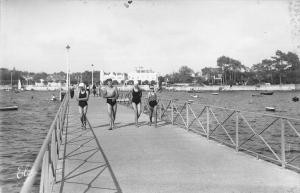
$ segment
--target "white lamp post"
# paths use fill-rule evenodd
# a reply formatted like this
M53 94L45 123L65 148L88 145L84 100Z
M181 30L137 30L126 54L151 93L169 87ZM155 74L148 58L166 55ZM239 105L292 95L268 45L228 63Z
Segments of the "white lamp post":
M11 73L11 89L13 89L12 76L12 70Z
M66 79L67 87L67 91L69 91L69 85L70 81L69 72L69 49L72 48L68 45L66 46L67 52L66 58L67 68L67 81Z
M91 67L92 65L92 86L93 84L93 67L94 65L92 63Z

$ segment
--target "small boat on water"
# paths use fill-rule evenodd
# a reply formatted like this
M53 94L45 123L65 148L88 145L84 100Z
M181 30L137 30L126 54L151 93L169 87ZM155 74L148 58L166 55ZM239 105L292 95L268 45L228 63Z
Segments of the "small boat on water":
M270 111L275 112L275 107L265 107L266 111Z
M198 95L191 95L191 97L196 98L198 98Z
M53 95L51 99L49 100L53 101L56 101L58 99Z
M274 92L268 91L264 91L266 92L262 92L259 94L264 95L273 95Z
M190 93L202 93L202 91L198 90L190 90L186 92Z
M262 95L260 94L252 94L252 97L262 97Z
M294 102L298 102L299 101L299 97L296 97L296 96L292 98L293 103Z
M213 95L219 95L219 93L210 93Z
M18 110L18 106L10 106L6 107L0 107L0 111L5 111Z

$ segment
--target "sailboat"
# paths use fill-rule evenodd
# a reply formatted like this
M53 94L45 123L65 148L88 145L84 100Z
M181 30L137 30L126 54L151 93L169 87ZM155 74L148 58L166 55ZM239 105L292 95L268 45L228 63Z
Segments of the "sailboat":
M18 83L18 90L22 90L21 82L19 78Z
M20 79L18 81L18 86L16 91L15 89L15 93L18 93L23 90Z

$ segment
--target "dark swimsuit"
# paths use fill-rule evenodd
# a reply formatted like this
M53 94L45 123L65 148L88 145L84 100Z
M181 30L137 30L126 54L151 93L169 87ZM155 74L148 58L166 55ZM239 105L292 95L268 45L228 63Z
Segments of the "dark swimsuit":
M149 100L149 104L153 109L157 104L156 95L150 95Z
M112 106L114 106L116 103L116 99L108 98L107 99L107 103L111 105ZM115 97L116 94L114 90L114 95L110 97Z
M116 104L116 100L111 99L107 98L107 103L111 105L112 106L114 106Z
M140 103L141 101L142 92L140 90L137 92L134 91L134 88L132 91L132 102L136 104L136 105Z
M82 109L83 108L88 105L87 101L79 101L79 105ZM87 96L87 92L86 91L82 94L80 90L79 97L80 98L86 98Z

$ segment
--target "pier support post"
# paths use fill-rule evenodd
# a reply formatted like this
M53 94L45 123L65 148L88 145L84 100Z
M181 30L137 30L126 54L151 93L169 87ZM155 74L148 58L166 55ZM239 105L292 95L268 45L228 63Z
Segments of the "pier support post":
M282 166L284 169L286 165L285 154L285 129L284 120L283 118L279 119L281 120L281 158Z
M210 134L209 123L210 119L209 114L209 108L210 107L206 106L206 112L207 118L206 122L207 126L207 138L209 141L209 132Z

